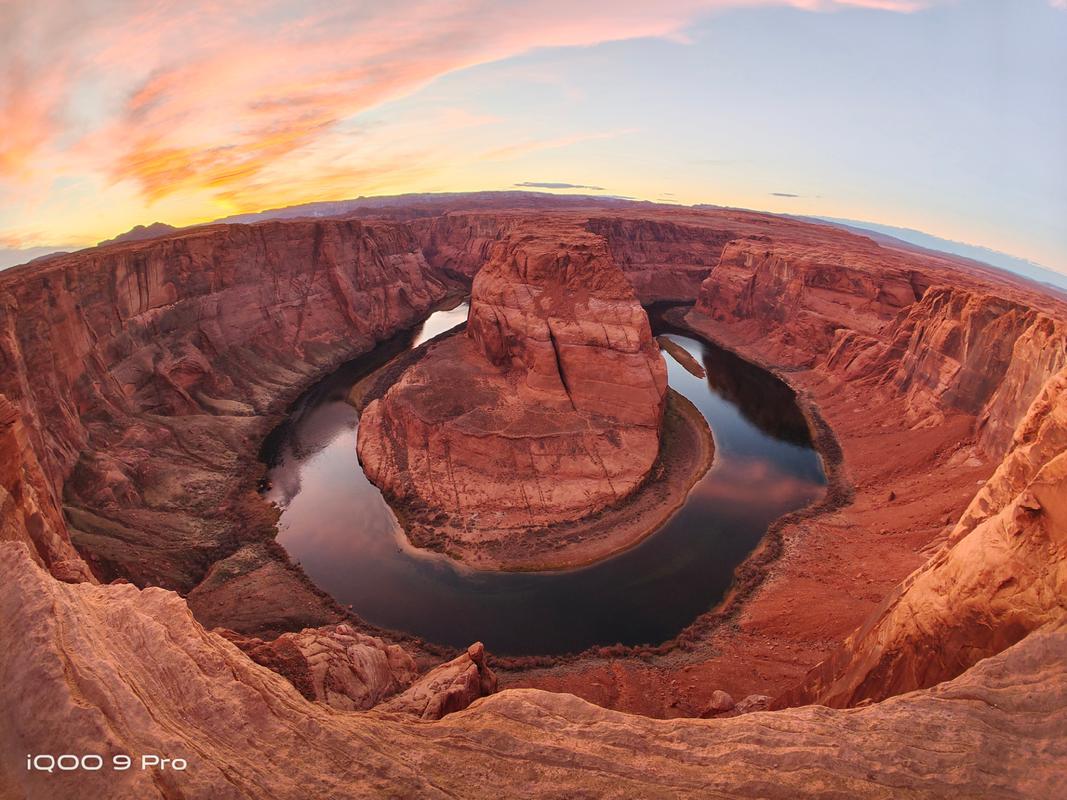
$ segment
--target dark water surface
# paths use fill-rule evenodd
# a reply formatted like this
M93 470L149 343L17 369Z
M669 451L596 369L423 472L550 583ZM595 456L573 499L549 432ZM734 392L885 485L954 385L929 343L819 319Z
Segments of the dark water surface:
M821 496L825 483L822 466L790 389L768 373L724 351L653 321L654 331L668 335L707 367L708 379L698 379L665 354L671 387L688 398L706 416L715 437L715 464L692 489L683 508L656 532L631 550L587 568L565 572L487 573L467 570L438 555L410 548L381 494L365 477L356 458L357 413L344 399L358 378L401 353L466 320L466 304L453 310L436 312L422 325L394 338L315 385L295 403L288 420L269 436L262 451L272 485L265 496L282 508L278 540L318 585L369 622L458 647L480 639L495 654L564 654L603 644L657 644L672 637L702 613L715 605L729 588L734 568L752 551L774 519Z

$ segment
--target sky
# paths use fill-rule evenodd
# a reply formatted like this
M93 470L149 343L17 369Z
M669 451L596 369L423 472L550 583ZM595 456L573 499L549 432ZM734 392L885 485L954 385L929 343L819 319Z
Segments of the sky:
M182 225L297 203L393 193L527 188L683 203L711 203L780 212L875 221L1000 250L1067 273L1067 0L495 0L338 2L319 0L0 0L0 251L81 247L155 220Z

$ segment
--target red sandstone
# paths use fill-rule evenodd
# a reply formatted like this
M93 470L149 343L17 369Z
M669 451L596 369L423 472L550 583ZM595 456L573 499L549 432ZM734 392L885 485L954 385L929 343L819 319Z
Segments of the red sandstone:
M368 404L361 417L358 452L367 475L391 497L453 515L455 529L476 537L485 529L535 528L579 519L626 498L643 483L657 457L666 386L666 371L646 317L627 282L597 237L535 218L517 228L490 249L488 261L474 280L467 333L435 345L379 399Z
M686 324L786 377L837 437L820 430L833 481L826 505L782 520L739 573L735 595L682 633L674 647L642 658L590 656L539 670L497 669L504 690L436 723L416 724L410 718L454 711L494 685L478 648L366 713L328 709L330 684L359 708L398 691L409 676L371 680L363 669L391 647L342 632L360 647L324 645L329 629L300 633L309 649L268 641L251 646L280 676L198 624L198 618L264 635L335 623L340 613L269 545L272 517L258 504L247 479L253 449L291 395L315 376L418 317L454 276L473 276L495 246L521 227L524 209L463 208L462 200L381 222L333 221L209 227L141 243L110 246L0 273L0 464L0 570L0 678L16 702L0 706L0 748L0 789L23 796L76 791L121 797L272 794L509 794L538 781L562 794L795 797L800 790L851 796L1055 796L1067 779L1065 588L1065 309L1061 302L1023 282L944 258L890 248L832 228L745 212L622 206L538 210L547 224L598 238L642 299L696 299ZM177 776L130 775L98 787L59 775L51 785L11 767L29 751L48 752L59 728L70 748L169 752L198 758L198 769ZM509 688L524 684L579 694L605 706L663 716L700 715L716 693L773 696L778 707L813 701L851 709L795 708L718 720L652 720L598 708L569 695ZM68 543L74 542L100 581L120 577L191 593L56 581L89 577Z

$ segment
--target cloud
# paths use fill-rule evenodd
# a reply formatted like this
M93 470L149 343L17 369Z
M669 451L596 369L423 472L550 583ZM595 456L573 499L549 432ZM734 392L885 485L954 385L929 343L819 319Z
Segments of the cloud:
M362 115L413 93L451 72L545 48L586 46L647 36L685 42L685 28L717 9L762 5L785 5L813 11L849 6L910 12L924 4L913 0L667 0L653 5L635 0L523 0L512 3L484 0L444 3L422 0L332 2L328 0L28 0L6 0L0 8L0 205L8 198L64 203L55 178L120 194L131 206L137 197L146 209L166 201L182 208L203 207L204 219L220 211L208 203L264 207L259 192L306 191L320 181L324 192L345 184L331 168L338 161L350 162ZM619 133L570 132L553 139L531 140L488 149L482 157L501 160ZM384 148L380 164L348 164L342 172L355 182L396 169L433 171L435 164L403 165L401 147ZM432 127L421 132L426 157L433 163Z
M799 198L803 196L801 195L792 193L780 192L771 192L770 195L772 196L786 198Z
M595 191L605 191L604 187L588 185L559 182L538 182L527 181L513 184L516 187L550 189L579 189Z

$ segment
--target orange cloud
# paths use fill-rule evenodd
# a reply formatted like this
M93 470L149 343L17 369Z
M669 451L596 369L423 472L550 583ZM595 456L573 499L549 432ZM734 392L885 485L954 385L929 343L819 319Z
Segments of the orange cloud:
M408 95L449 72L544 47L578 46L645 36L675 37L700 14L719 8L755 5L787 5L818 10L847 5L914 10L916 0L665 0L654 5L638 0L528 0L511 4L488 0L335 3L327 0L8 0L0 9L0 212L14 195L55 197L57 178L120 193L127 203L133 190L147 207L181 196L192 205L213 197L216 207L203 207L203 219L222 206L245 211L269 204L267 197L321 196L389 176L433 173L433 152L420 166L403 160L411 151L376 152L377 164L342 163L357 131L353 119L381 104ZM616 134L594 133L520 142L488 151L483 157L497 160Z
M60 132L57 109L59 90L62 80L60 70L54 69L31 82L26 64L17 61L7 64L0 86L0 119L4 120L0 128L0 178L16 178L27 174L29 165L41 144L57 136Z

